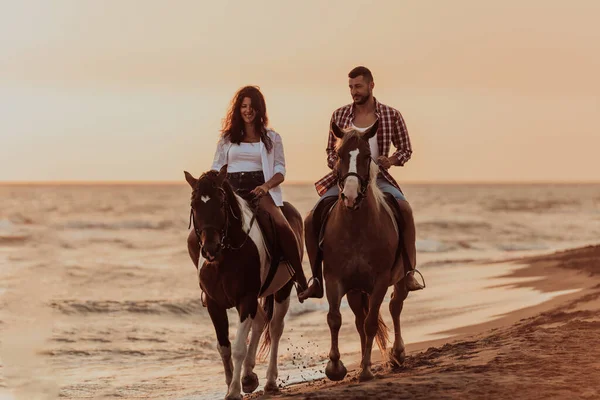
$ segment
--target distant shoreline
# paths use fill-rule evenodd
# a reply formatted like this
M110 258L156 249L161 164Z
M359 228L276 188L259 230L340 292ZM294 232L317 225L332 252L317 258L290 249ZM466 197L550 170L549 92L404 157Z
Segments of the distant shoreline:
M182 180L180 181L0 181L0 186L184 186L188 185ZM400 183L403 185L416 186L430 185L445 186L536 186L555 185L559 186L582 185L600 185L600 181L517 181L513 182L509 181L408 181ZM314 181L290 181L283 184L285 186L293 186L314 185Z

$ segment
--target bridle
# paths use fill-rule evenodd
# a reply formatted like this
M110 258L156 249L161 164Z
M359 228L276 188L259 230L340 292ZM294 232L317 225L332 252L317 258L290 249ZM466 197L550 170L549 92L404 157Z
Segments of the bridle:
M353 172L349 172L338 179L338 185L343 200L344 196L343 191L345 182L347 178L353 176L357 178L359 182L359 187L358 194L354 208L354 209L358 208L358 207L361 202L366 196L369 184L369 177L365 178L361 177L358 173ZM371 163L373 159L369 157L367 171L370 171Z
M236 251L241 249L246 243L256 217L256 212L254 211L249 225L248 232L244 232L245 237L240 246L234 246L228 236L229 229L230 215L234 218L240 220L235 215L231 206L227 200L226 191L220 186L213 185L213 188L220 191L223 199L220 204L221 208L225 209L225 222L222 228L220 229L213 226L205 226L199 229L196 223L193 206L191 207L190 214L190 219L188 229L193 225L197 241L200 247L200 251L204 251L204 247L201 238L202 231L212 228L220 232L220 238L219 249L223 251L228 250ZM195 194L197 188L194 191Z

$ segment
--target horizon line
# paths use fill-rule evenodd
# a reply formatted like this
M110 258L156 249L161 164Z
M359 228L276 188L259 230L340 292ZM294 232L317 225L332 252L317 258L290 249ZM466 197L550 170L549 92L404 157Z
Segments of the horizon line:
M88 181L76 180L48 181L0 181L0 186L94 186L92 185L102 186L149 185L163 186L172 185L186 185L186 182L178 180L109 180L92 180ZM405 181L400 185L496 185L528 185L551 184L565 185L574 184L600 184L600 180L582 180L578 181L574 180L522 180L518 181L502 180L449 180L443 181L425 180ZM283 185L314 185L314 181L304 180L285 181Z

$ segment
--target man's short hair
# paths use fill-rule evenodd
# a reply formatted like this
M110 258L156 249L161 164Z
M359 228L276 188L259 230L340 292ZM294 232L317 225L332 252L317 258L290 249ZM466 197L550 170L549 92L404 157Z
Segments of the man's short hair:
M353 79L357 77L362 75L369 82L373 81L373 76L370 70L367 68L363 66L358 66L351 70L348 75L349 78Z

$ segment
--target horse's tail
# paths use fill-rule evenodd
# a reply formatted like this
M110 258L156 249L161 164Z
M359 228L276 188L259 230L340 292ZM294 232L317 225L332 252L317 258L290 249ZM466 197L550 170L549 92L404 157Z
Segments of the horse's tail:
M274 310L274 295L270 295L265 298L265 302L263 306L264 311L266 315L265 321L264 334L260 348L258 354L258 358L262 359L268 355L270 348L271 342L270 327L270 323L272 319Z
M389 341L389 334L388 328L383 319L379 311L378 318L378 329L376 335L376 341L384 359L385 359L387 355L386 348Z
M379 310L378 317L378 326L376 335L375 339L379 348L384 359L386 359L387 355L386 347L389 340L389 333L388 328L383 319ZM369 308L369 299L367 294L363 292L362 297L362 303L365 314L368 314Z

